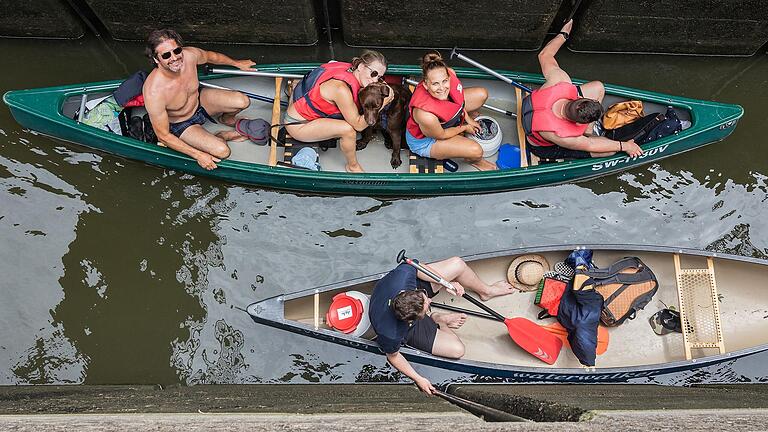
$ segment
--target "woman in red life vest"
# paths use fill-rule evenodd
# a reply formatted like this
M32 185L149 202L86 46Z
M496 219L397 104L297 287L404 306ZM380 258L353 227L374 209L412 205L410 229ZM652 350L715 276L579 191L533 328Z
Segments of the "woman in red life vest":
M496 170L496 165L482 158L483 149L477 142L465 137L464 133L476 134L481 127L468 113L479 109L488 97L487 89L480 87L464 88L453 70L447 67L440 54L436 52L429 52L422 59L423 81L417 85L409 105L410 114L406 129L406 140L411 150L420 156L441 159L460 157L480 170Z
M364 130L368 126L363 115L359 113L358 90L381 79L386 71L387 64L384 56L380 52L365 50L360 57L355 57L351 63L341 62L330 62L322 65L307 74L295 88L291 102L286 111L284 122L288 124L285 129L295 139L308 142L319 141L334 138L340 138L340 147L346 159L346 171L351 172L364 172L355 157L357 132ZM390 96L385 99L384 107L394 98L394 92L390 92Z
M538 57L542 72L546 80L544 84L523 101L523 111L533 112L530 126L524 125L531 152L542 158L555 159L573 159L609 156L621 151L632 157L640 156L643 150L632 140L626 142L613 140L592 134L593 122L601 118L603 113L602 102L605 92L604 85L599 81L593 81L577 86L573 84L568 74L561 68L554 57L568 38L574 22L570 20L552 40L543 48Z

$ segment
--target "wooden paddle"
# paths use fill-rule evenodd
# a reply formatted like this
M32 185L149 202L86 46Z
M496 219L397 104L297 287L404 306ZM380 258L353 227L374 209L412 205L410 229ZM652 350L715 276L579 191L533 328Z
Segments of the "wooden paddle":
M506 318L473 297L465 293L462 297L466 299L489 314L496 320L505 324L512 340L526 351L548 364L554 364L558 357L562 346L562 341L533 322L523 317ZM401 250L397 257L397 263L405 263L414 267L431 278L451 292L457 294L451 283L423 266L417 260L405 257L405 250Z

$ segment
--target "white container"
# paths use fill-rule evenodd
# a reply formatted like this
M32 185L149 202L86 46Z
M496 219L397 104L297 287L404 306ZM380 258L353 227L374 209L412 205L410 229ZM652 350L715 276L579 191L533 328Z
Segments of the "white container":
M490 157L497 153L502 141L502 134L500 124L493 118L489 116L479 116L474 120L481 124L481 132L479 137L473 134L466 134L465 136L477 142L483 148L483 157L486 158Z
M361 337L365 339L371 339L376 335L371 324L369 316L369 310L370 296L357 291L347 291L345 294L360 301L363 307L363 313L360 321L355 330L349 334L356 337Z

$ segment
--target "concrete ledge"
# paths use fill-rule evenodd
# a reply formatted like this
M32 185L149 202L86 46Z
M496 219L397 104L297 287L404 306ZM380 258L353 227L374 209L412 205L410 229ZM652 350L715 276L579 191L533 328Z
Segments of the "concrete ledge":
M177 431L190 432L215 430L220 431L327 430L333 431L368 432L379 430L412 432L417 431L457 432L462 431L530 431L545 432L590 431L600 430L615 431L684 430L688 432L718 430L764 430L768 415L767 410L722 410L710 411L689 410L685 411L655 411L651 412L621 411L598 413L592 421L576 423L486 423L471 415L458 413L413 413L406 415L383 413L297 415L233 414L166 414L44 415L0 415L0 429L20 432L33 431L44 431L80 432L122 430L139 431Z
M0 386L0 414L61 413L169 413L228 412L320 414L325 413L419 413L460 413L464 411L436 397L426 397L413 385L299 385L206 385L186 387L176 386L162 389L158 386Z
M455 385L449 389L451 393L496 409L536 421L581 421L594 417L594 412L615 411L701 410L768 409L768 385L758 384L737 384L733 385L682 387L675 387L648 385Z

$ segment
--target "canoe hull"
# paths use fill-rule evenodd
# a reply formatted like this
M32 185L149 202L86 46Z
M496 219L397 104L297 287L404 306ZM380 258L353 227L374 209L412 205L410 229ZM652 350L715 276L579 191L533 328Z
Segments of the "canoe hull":
M371 173L360 175L326 171L318 172L230 160L222 161L217 169L209 171L203 169L191 158L166 148L141 142L83 125L62 115L59 108L66 98L85 93L111 91L118 85L118 81L79 85L8 92L3 96L15 119L23 126L46 135L126 158L166 168L226 181L313 194L356 195L391 197L471 194L515 190L581 181L622 171L722 140L732 133L744 110L739 106L674 97L615 86L607 86L607 91L620 96L676 106L690 111L694 120L694 126L676 135L658 140L643 146L644 155L629 158L621 156L566 162L491 172L465 172L445 174L405 174ZM261 71L285 71L293 73L309 70L313 65L293 65L291 70L284 65L262 66ZM536 84L542 81L542 77L501 71L508 77ZM463 78L489 78L477 70L457 68ZM418 68L407 66L391 66L391 73L418 74ZM201 76L201 80L219 78L224 75Z
M540 383L615 383L687 385L709 382L721 382L729 377L738 376L734 371L739 361L763 362L768 354L768 344L760 344L747 348L693 359L646 365L598 368L593 371L577 368L534 367L491 363L473 360L452 360L439 357L406 347L401 348L401 353L411 362L449 371L469 374L468 381L491 382ZM316 288L298 293L273 297L250 305L247 310L252 319L257 323L375 354L382 354L375 342L359 338L354 338L339 332L288 319L284 315L283 302L309 295L316 290L323 292L360 284L374 283L385 274L379 274L364 278ZM681 253L700 256L716 256L723 259L768 265L763 261L750 258L718 254L702 251L656 247L642 247L630 248L623 246L621 250L651 251L669 253ZM468 257L467 260L498 256L518 255L565 249L569 246L556 246L505 251ZM582 245L598 252L602 248L616 250L615 246Z

